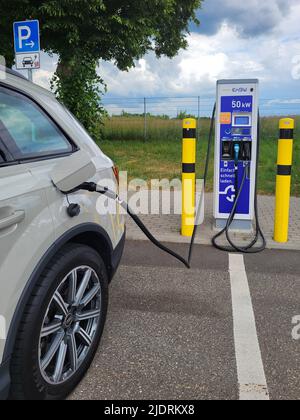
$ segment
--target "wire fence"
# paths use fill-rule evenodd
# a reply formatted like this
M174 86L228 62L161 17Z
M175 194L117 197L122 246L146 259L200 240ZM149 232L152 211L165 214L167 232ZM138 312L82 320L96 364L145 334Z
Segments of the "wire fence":
M199 132L199 136L207 133L215 98L213 97L204 97L197 96L193 97L163 97L133 98L104 98L102 102L108 114L104 124L104 137L109 140L142 140L146 141L157 140L168 140L181 138L182 132L182 119L192 117L198 119ZM273 137L278 129L278 118L291 116L300 118L300 99L296 98L285 98L283 99L261 99L260 104L260 113L262 117L262 131L265 138Z

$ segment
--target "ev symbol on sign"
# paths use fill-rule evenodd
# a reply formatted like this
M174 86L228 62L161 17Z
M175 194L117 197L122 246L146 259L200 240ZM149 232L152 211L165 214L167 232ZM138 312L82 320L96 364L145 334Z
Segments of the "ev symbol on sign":
M227 187L224 192L220 192L220 195L224 195L226 196L226 200L231 203L234 203L236 195L235 194L235 189L234 185L231 185ZM229 195L229 193L230 192L233 194Z
M39 25L39 21L37 20L29 21L15 22L13 26L14 30L14 40L15 50L16 54L25 53L40 52L40 44Z

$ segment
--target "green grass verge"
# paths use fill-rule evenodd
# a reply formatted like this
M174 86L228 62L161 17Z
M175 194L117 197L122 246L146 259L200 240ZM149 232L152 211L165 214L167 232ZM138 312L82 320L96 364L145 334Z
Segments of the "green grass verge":
M171 179L181 177L181 120L163 120L152 118L153 129L148 128L148 142L141 141L140 123L142 119L138 117L134 118L115 117L109 120L109 125L105 124L104 133L105 140L97 142L102 150L114 160L121 170L128 171L129 179L140 178L148 181L152 179ZM261 149L259 167L259 193L271 195L275 193L276 168L278 135L278 118L262 118ZM292 185L292 194L300 197L300 116L297 120L297 129L295 134L294 159ZM200 139L197 144L197 176L202 178L206 154L209 120L204 118L201 122ZM212 153L209 170L208 190L212 192L213 186L213 153Z

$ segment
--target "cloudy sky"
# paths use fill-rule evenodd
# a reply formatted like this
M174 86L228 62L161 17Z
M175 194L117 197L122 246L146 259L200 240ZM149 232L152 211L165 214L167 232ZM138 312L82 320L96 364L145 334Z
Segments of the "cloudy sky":
M200 28L191 24L191 33L188 37L189 47L186 51L181 51L175 59L171 60L164 58L157 60L153 53L136 63L136 67L128 72L121 72L111 63L100 63L99 71L108 86L108 98L151 96L150 97L214 95L216 80L222 78L259 78L261 82L262 96L266 98L300 98L300 0L246 0L206 0L197 14L201 24ZM43 69L36 74L36 81L45 86L56 63L45 57L43 61Z

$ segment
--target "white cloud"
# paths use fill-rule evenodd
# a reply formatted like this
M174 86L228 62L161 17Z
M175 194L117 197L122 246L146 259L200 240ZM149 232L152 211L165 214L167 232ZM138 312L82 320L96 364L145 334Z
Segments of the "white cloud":
M290 13L291 7L299 2L296 0L267 0L269 1L253 0L242 1L240 0L222 0L222 4L219 0L204 0L202 9L199 10L198 15L201 22L200 31L211 35L218 32L219 28L223 23L227 23L232 27L237 29L244 36L253 37L270 32L280 24Z
M126 73L117 71L111 63L105 63L101 70L107 83L110 96L144 96L209 95L214 93L216 80L222 78L257 78L261 79L263 94L275 97L294 96L299 86L292 76L293 64L293 57L300 54L300 37L299 33L300 5L296 4L292 7L288 16L270 33L251 38L246 38L241 35L236 28L223 23L215 35L205 35L198 33L193 33L188 37L189 47L186 51L181 51L173 61L163 58L158 61L152 53L145 57L144 64Z
M215 83L217 79L226 78L257 78L261 80L263 95L270 98L294 97L298 95L300 81L293 78L293 58L300 55L300 36L299 32L300 8L298 1L289 0L286 5L286 10L282 9L285 4L283 0L274 0L272 4L255 0L242 3L238 0L226 0L225 4L228 10L232 10L232 14L227 19L219 20L217 12L216 19L221 25L213 35L195 32L188 36L189 49L180 52L173 60L166 58L157 59L153 53L149 54L137 63L136 67L127 72L120 72L112 63L102 62L99 67L99 72L108 86L108 97L195 96L213 95L215 91ZM233 12L242 13L246 7L250 8L251 16L257 16L257 21L261 22L269 20L273 29L259 35L246 38L236 25L229 24L233 19ZM57 57L51 58L44 54L42 58L42 70L35 72L35 81L44 86L49 86L49 81L55 69ZM210 8L208 1L202 7Z

